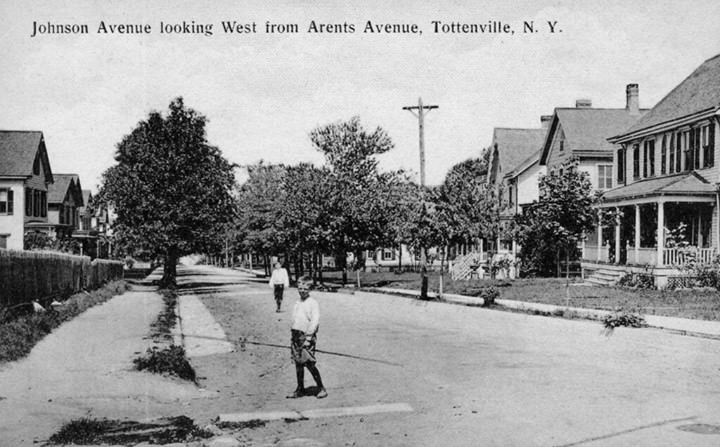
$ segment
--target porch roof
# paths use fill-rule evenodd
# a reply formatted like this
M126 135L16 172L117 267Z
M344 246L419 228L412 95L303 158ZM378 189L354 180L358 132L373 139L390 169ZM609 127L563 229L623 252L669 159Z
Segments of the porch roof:
M658 178L644 179L625 186L612 189L604 193L603 198L606 203L618 202L624 200L636 198L658 196L714 196L718 190L716 185L709 182L697 173L693 171L692 172Z

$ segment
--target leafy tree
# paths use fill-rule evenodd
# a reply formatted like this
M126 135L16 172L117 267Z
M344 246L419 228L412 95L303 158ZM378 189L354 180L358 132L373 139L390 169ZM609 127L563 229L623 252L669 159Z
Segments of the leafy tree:
M594 227L597 217L597 212L594 208L599 202L599 196L593 192L592 184L587 173L578 170L578 161L572 161L540 178L539 186L540 192L539 200L525 207L522 213L516 216L516 235L521 248L519 256L526 265L526 270L539 274L547 275L552 274L554 264L556 274L560 277L560 260L563 253L566 260L576 259L578 252L577 248L585 233Z
M100 200L112 205L117 215L114 225L117 242L125 246L127 252L131 254L133 250L145 251L164 261L163 284L174 285L177 260L184 255L196 252L211 252L219 250L223 228L234 217L234 203L231 193L234 183L233 166L223 156L219 149L207 143L205 128L207 119L192 109L186 108L181 97L171 102L165 116L158 112L153 112L136 126L117 146L115 157L116 164L103 173Z
M448 242L456 244L474 243L480 238L486 239L492 247L498 237L500 229L499 215L501 206L500 199L500 191L493 185L487 183L487 156L483 155L479 158L469 159L452 167L437 192L437 205L447 236Z
M243 248L249 251L269 255L276 255L284 252L287 238L282 222L286 191L283 185L287 168L283 165L269 165L261 162L255 165L248 166L248 180L239 187L237 197L238 216L236 224L238 239L242 241ZM266 259L265 266L269 274L269 266Z
M391 150L394 146L390 138L384 130L379 127L372 131L368 131L362 126L358 117L353 117L349 121L334 123L316 128L310 134L311 142L325 157L330 174L329 183L333 189L330 199L330 208L336 211L330 229L330 238L337 260L343 269L343 280L346 281L346 270L345 259L348 252L355 253L356 267L363 265L363 252L392 243L392 238L387 231L391 219L393 203L393 185L397 182L399 173L379 173L377 160L375 156Z

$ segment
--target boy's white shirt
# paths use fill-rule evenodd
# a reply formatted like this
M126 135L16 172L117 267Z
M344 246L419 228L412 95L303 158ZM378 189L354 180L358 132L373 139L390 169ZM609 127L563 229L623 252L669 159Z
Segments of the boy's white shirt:
M303 301L300 299L296 302L293 311L293 320L292 329L299 330L307 334L313 334L317 331L319 324L319 304L314 298L309 297Z
M286 269L282 268L273 270L269 283L270 287L273 288L277 284L282 285L286 288L290 287L289 286L289 279L288 274Z

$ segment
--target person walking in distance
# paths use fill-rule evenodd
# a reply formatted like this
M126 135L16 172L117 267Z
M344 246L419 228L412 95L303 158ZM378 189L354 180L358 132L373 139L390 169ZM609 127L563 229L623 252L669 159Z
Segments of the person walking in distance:
M296 367L297 389L287 398L296 398L301 397L305 394L304 381L304 369L308 368L318 388L317 398L325 398L328 394L323 385L319 370L317 369L315 356L317 333L319 326L319 304L314 298L310 297L309 282L307 278L303 278L298 281L298 291L300 298L294 305L291 332L291 355Z
M270 287L274 290L274 297L277 307L275 312L280 312L283 298L284 289L289 287L289 277L286 269L281 267L280 263L276 261L269 283Z

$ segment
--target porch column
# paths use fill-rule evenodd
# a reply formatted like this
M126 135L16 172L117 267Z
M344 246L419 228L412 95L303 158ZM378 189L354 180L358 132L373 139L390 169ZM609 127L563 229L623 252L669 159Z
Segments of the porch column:
M598 246L596 258L597 256L597 261L601 261L602 245L602 234L603 230L602 223L602 211L598 209L598 214L597 237L597 248Z
M663 254L665 241L664 238L664 200L659 200L657 206L658 211L657 222L657 266L664 266Z
M636 204L635 207L635 234L634 246L635 264L639 263L640 234L641 222L641 218L640 205Z
M620 224L620 211L618 206L615 209L616 214L615 235L615 264L620 264L620 249L621 245L620 238L621 229Z

